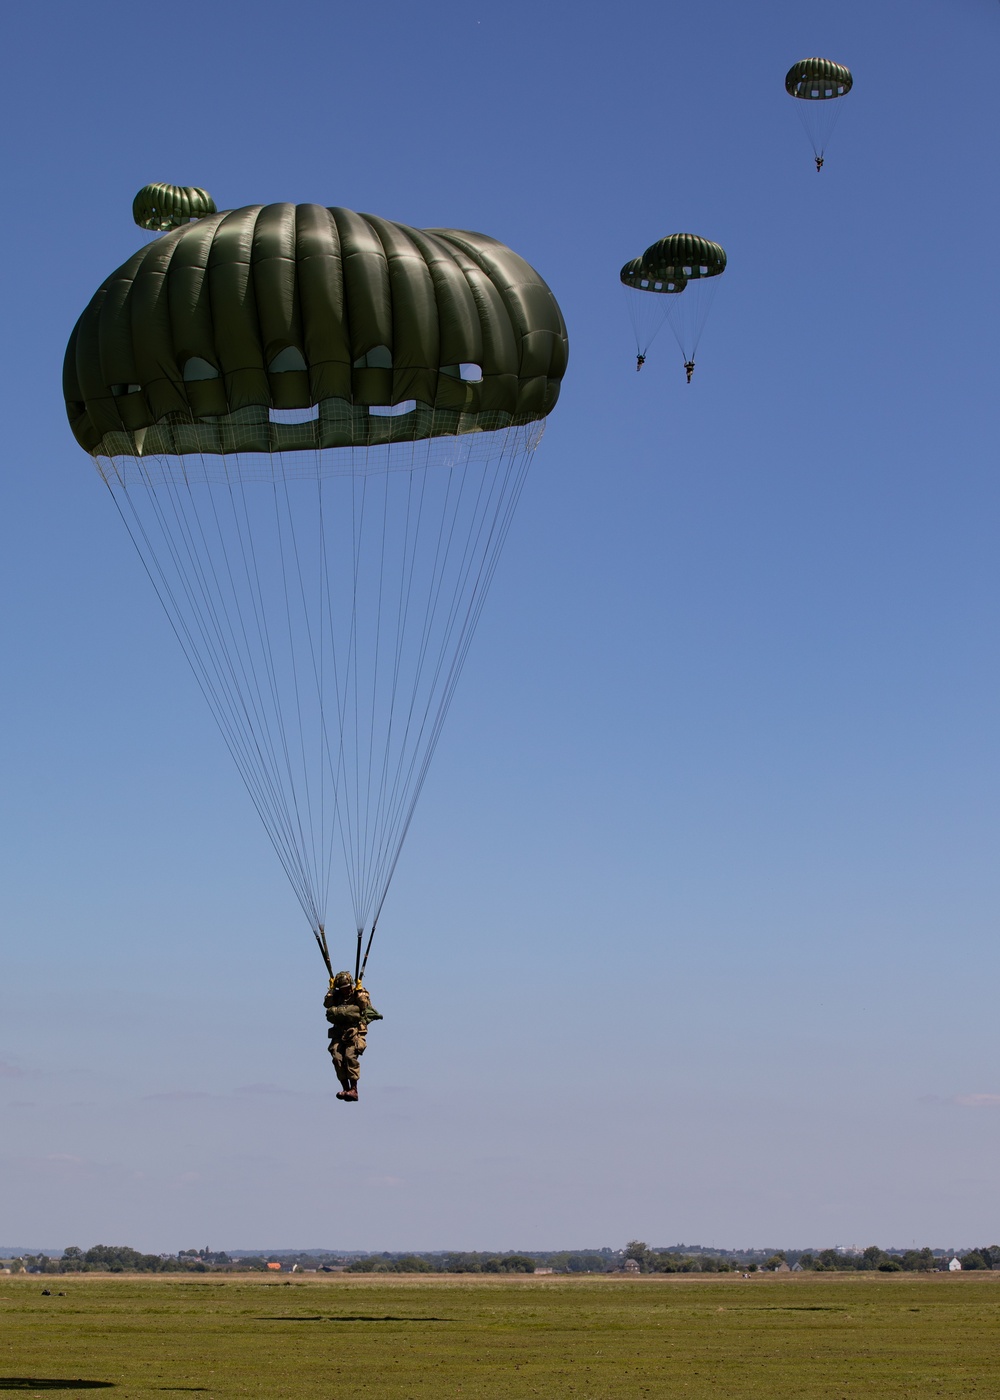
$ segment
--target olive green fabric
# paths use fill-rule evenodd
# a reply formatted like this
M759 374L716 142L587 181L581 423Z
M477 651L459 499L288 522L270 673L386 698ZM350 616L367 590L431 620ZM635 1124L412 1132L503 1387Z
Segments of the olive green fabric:
M133 219L139 227L153 231L162 231L185 225L191 221L216 212L215 202L205 190L194 187L184 187L162 184L151 184L143 187L137 194L133 202Z
M788 72L785 79L786 92L793 97L806 100L828 100L844 95L852 89L853 78L849 69L830 60L816 57L801 60L793 65Z
M145 246L103 284L74 328L65 357L64 390L70 424L82 447L99 456L298 450L412 440L537 421L552 411L569 354L565 325L556 300L538 274L512 250L482 234L446 229L420 230L341 208L276 203L207 215ZM272 422L272 410L315 409L309 422ZM389 417L370 409L405 404L409 410Z
M658 280L663 280L679 274L688 280L717 276L725 270L727 263L726 253L720 245L693 234L681 233L664 237L646 249L640 261L647 274Z
M682 274L676 272L664 279L658 279L651 276L644 263L644 258L634 258L621 269L620 280L623 285L637 290L670 294L682 292L687 284L687 278Z
M362 1021L362 1012L358 1005L349 1000L328 1005L326 1012L326 1018L329 1023L340 1030L359 1026Z
M324 999L327 1020L335 1027L344 1030L354 1027L365 1027L373 1021L385 1019L372 1005L366 991L359 993L355 992L343 1000L338 999L333 991L329 991Z

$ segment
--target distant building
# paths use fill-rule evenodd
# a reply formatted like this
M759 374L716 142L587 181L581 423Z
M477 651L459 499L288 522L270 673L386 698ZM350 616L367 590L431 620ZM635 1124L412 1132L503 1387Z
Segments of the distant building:
M536 1275L548 1274L552 1274L556 1271L551 1267L536 1267L534 1271Z
M624 1260L623 1269L624 1272L637 1274L641 1272L639 1262L632 1258Z
M948 1264L948 1270L954 1272L963 1270L961 1262L957 1257L953 1257Z
M275 1261L269 1261L266 1265L266 1269L273 1271L280 1271L282 1268L282 1263Z

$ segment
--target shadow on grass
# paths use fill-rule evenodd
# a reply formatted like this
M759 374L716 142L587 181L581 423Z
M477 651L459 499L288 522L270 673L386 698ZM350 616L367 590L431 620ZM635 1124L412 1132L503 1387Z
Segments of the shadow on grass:
M73 1390L107 1388L114 1388L116 1383L92 1380L19 1377L0 1377L0 1390L30 1390L34 1391L47 1390Z
M256 1319L264 1321L299 1322L344 1322L349 1323L366 1322L445 1323L453 1320L435 1317L419 1316L420 1317L397 1315L371 1316L367 1315L278 1315L272 1316L268 1315Z
M730 1310L750 1311L754 1310L782 1312L795 1311L833 1311L840 1312L844 1311L844 1305L737 1305Z

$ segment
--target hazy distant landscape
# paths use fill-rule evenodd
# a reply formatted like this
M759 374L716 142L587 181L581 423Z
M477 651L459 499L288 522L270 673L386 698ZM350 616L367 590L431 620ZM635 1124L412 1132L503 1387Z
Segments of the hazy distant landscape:
M148 1254L123 1246L97 1245L85 1251L74 1245L63 1251L31 1251L0 1248L0 1271L13 1274L152 1273L260 1272L386 1274L667 1274L878 1272L990 1271L1000 1269L1000 1245L961 1251L935 1249L883 1250L878 1246L800 1250L724 1250L681 1244L655 1249L636 1239L618 1250L612 1248L533 1252L378 1252L323 1250L251 1250L213 1251L207 1248L182 1250L176 1253Z

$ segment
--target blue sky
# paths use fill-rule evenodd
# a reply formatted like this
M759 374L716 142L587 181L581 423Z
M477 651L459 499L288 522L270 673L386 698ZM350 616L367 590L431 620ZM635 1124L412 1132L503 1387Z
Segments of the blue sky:
M649 1242L971 1244L999 1237L994 1168L1000 1135L997 999L1000 823L997 329L995 90L1000 11L992 0L780 0L641 15L607 4L236 4L145 6L98 2L7 11L4 93L5 469L0 478L1 773L0 820L0 1243L521 1249ZM335 1104L320 1005L325 979L308 929L102 486L65 425L59 371L71 326L98 284L139 245L129 203L149 180L206 186L222 208L278 200L341 204L413 224L485 230L527 256L556 291L570 328L571 366L530 480L385 909L370 985L386 1020L372 1032L358 1109ZM717 239L730 254L689 387L665 335L638 376L617 269L657 237L681 229ZM849 64L856 78L820 176L781 80L792 61L813 53Z

